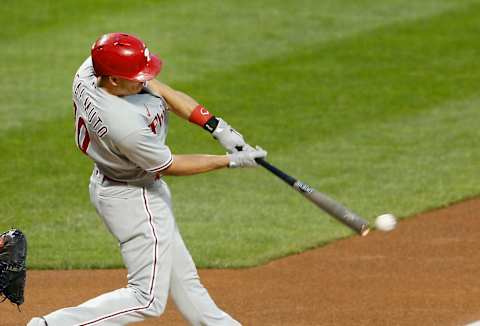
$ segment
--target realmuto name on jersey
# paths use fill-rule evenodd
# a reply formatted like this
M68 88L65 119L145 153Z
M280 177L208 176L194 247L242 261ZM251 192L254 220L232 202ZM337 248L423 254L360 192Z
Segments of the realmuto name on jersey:
M86 97L84 104L85 111L87 115L87 120L91 130L97 134L100 138L104 136L104 135L108 133L108 127L104 124L99 115L96 109L92 103L90 98Z
M93 104L92 100L88 94L86 87L81 81L77 81L74 87L74 96L77 100L79 104L83 105L83 110L85 113L86 122L81 116L79 119L78 124L80 125L86 123L89 125L89 130L97 134L100 138L104 136L108 133L108 126L105 125L100 116L97 109ZM77 115L77 108L75 104L75 115Z

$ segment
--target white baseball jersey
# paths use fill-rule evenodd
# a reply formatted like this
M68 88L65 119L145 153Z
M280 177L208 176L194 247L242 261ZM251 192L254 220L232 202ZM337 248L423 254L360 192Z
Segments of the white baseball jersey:
M168 107L163 98L150 94L145 88L142 94L131 96L120 97L112 95L97 85L97 78L94 74L92 61L89 57L81 66L75 76L73 86L73 99L75 112L76 140L77 146L94 161L101 172L108 177L114 180L132 183L145 183L152 182L162 171L170 166L172 162L172 155L169 149L165 144L168 126Z

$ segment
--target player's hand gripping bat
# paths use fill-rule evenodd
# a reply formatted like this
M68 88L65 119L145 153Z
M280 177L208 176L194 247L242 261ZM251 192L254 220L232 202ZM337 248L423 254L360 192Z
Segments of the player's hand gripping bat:
M362 236L367 235L370 230L367 222L362 218L328 196L314 189L307 184L289 175L272 165L262 158L259 158L255 161L291 186L327 213L354 230Z

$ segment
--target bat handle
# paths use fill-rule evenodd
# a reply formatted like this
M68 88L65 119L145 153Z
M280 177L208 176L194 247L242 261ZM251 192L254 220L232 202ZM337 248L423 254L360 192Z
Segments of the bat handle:
M291 186L293 186L297 181L298 180L289 175L272 165L264 159L262 158L258 158L254 160L261 166L265 168Z

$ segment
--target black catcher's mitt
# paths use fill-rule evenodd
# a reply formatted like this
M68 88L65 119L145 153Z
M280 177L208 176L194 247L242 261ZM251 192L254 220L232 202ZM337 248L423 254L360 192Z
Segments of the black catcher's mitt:
M8 298L10 301L18 306L24 303L24 290L26 278L26 265L27 243L24 235L20 230L12 229L4 233L0 234L0 295L4 296L3 301Z

